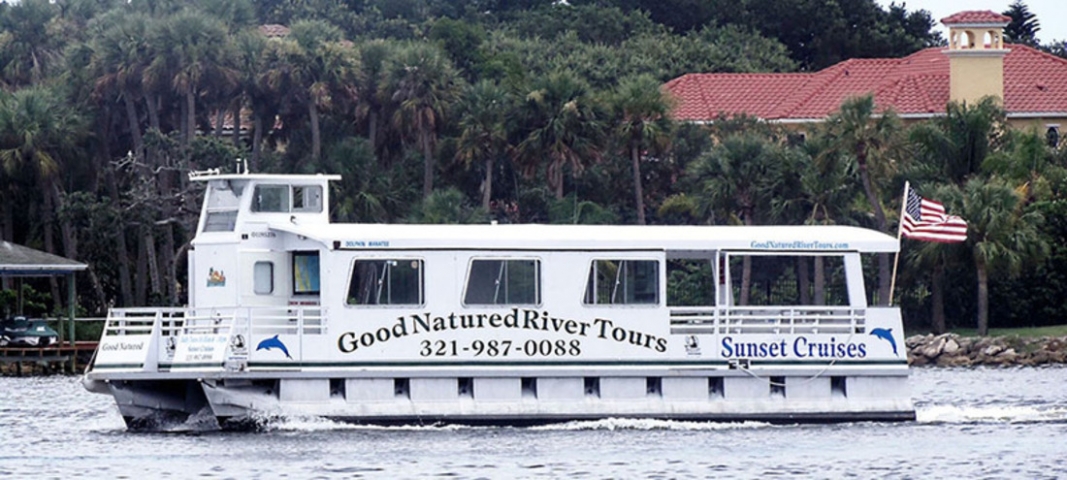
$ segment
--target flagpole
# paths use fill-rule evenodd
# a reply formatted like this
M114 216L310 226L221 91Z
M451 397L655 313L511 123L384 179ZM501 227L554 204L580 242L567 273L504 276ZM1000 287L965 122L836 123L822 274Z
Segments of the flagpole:
M895 255L891 278L891 282L888 305L892 307L898 265L900 252L899 244L902 237L902 226L903 220L906 210L909 188L910 190L910 182L906 181L905 184L904 195L902 200L901 211L899 218L897 235L898 243L898 250Z

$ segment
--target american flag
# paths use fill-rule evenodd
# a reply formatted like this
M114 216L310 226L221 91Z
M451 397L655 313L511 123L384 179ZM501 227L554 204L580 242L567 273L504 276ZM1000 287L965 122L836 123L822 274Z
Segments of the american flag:
M901 231L904 237L925 241L945 243L953 243L967 241L967 223L961 217L946 215L946 211L942 203L920 197L909 185L906 197L906 204L901 225Z

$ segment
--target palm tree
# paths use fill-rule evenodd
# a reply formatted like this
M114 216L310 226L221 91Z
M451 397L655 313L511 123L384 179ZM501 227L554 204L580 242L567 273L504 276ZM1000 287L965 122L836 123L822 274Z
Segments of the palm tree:
M920 156L915 163L928 166L926 174L933 179L962 185L970 178L981 171L982 166L988 156L997 149L1002 140L1002 132L1007 130L1004 111L993 97L986 97L973 104L950 102L946 108L946 115L916 125L909 133L909 139L917 148Z
M189 145L196 132L196 102L199 96L210 88L222 88L235 83L236 73L231 66L231 51L225 26L217 20L197 12L185 10L164 19L156 25L151 41L154 58L145 70L146 82L152 85L167 85L183 98L181 130L185 145Z
M617 135L625 142L631 161L633 171L635 204L639 225L646 224L645 208L640 165L641 156L651 150L666 151L671 138L672 120L668 116L673 104L660 88L661 83L649 75L642 75L622 82L614 93L613 102L618 115Z
M58 178L58 174L62 168L61 159L73 155L78 141L84 136L85 126L82 117L65 103L60 92L48 87L28 87L9 94L0 92L0 167L11 180L24 182L40 193L42 202L41 221L45 250L50 253L57 253L54 240L55 212L61 201ZM61 304L57 287L53 285L53 292L57 305ZM73 245L68 244L68 254L76 254ZM69 225L60 225L64 232L70 232ZM68 241L73 236L67 235Z
M1035 127L1025 131L1012 131L1008 133L1008 141L1006 147L988 156L982 164L983 172L997 175L1017 185L1017 190L1022 196L1024 206L1035 201L1051 197L1054 190L1053 186L1057 181L1067 178L1067 169L1053 159L1055 152L1048 147L1046 138Z
M138 158L144 158L144 145L142 128L136 104L143 96L143 82L144 70L147 65L150 51L146 27L149 22L149 18L141 14L115 10L100 18L95 24L99 30L93 37L90 68L97 75L93 94L99 98L111 99L115 95L122 100L134 151Z
M856 198L861 194L858 188L856 165L848 162L825 162L822 169L815 167L813 159L825 146L826 139L816 138L804 145L809 152L818 152L812 156L804 155L798 156L802 161L794 171L800 172L799 180L801 195L801 203L805 208L804 224L812 225L854 224L854 219L850 218ZM813 259L814 269L813 281L814 305L825 305L826 299L824 257L816 255Z
M377 153L381 142L380 130L382 121L386 114L385 110L390 96L384 87L387 61L393 53L393 48L391 44L381 40L372 40L361 44L358 48L358 55L361 68L357 76L357 90L361 93L355 110L357 121L365 122L367 129L367 137Z
M771 212L773 198L783 179L782 165L794 162L787 157L795 153L760 136L749 133L739 133L723 138L721 143L695 161L690 168L689 174L698 184L704 199L706 210L715 213L734 224L755 225L762 221L761 212ZM743 256L739 305L748 305L751 280L751 256Z
M5 5L6 9L0 19L0 60L0 70L3 76L3 82L12 86L23 86L42 82L61 62L64 37L51 26L60 13L59 7L49 0L24 0L13 4Z
M424 198L407 220L411 223L430 224L473 224L484 223L488 215L486 211L472 205L461 191L453 187L439 190Z
M462 77L448 59L435 46L415 43L401 48L389 61L386 67L386 88L391 94L390 99L396 107L392 120L394 127L403 132L410 132L417 147L422 153L424 162L423 197L428 197L433 188L435 166L433 153L437 138L437 132L443 125L446 114L458 97L461 90Z
M990 272L999 272L1011 277L1017 276L1025 265L1043 260L1049 253L1049 246L1040 233L1038 227L1044 220L1040 213L1020 209L1021 197L1010 185L995 177L988 180L972 179L961 188L949 186L936 191L937 198L946 200L946 206L951 209L958 205L961 216L968 221L968 239L966 244L972 255L977 274L977 326L979 335L988 335L988 285Z
M326 22L306 20L295 22L287 39L269 42L264 81L274 95L281 99L282 108L306 109L312 144L311 158L316 161L320 159L322 146L320 120L322 110L333 106L335 101L355 100L356 95L354 78L357 72L357 64L352 50L343 43L340 30Z
M263 74L267 68L267 54L268 48L267 39L255 29L248 29L238 33L234 38L235 63L239 96L234 114L236 138L240 114L239 107L244 104L241 98L247 100L251 112L253 133L251 159L251 169L258 171L264 132L268 118L273 118L273 114L277 109L277 102L271 93Z
M855 162L859 178L868 202L874 214L876 227L881 232L887 232L887 220L882 204L879 188L893 168L892 150L898 147L899 119L889 110L877 116L872 95L845 100L838 112L828 117L824 133L834 140L824 156L819 159L822 163L837 158ZM878 255L879 302L888 302L891 281L889 255L884 253Z
M549 187L555 194L557 201L563 198L564 169L569 166L575 175L580 174L588 164L600 160L605 135L604 114L590 94L588 85L569 72L557 72L538 80L525 98L521 120L522 130L521 139L516 148L516 160L526 175L531 176L547 161L545 168Z
M488 212L492 196L494 163L495 159L502 155L508 147L508 134L506 124L507 115L512 111L512 100L504 89L496 83L483 80L467 88L465 94L459 102L459 117L460 136L457 142L456 158L468 166L477 161L485 161L485 177L481 188L482 194L482 208Z

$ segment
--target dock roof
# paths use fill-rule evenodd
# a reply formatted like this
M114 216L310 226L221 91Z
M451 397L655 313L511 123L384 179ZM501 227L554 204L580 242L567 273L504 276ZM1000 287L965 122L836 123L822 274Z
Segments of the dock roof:
M4 241L0 241L0 276L46 276L67 274L87 269L87 265L67 258Z

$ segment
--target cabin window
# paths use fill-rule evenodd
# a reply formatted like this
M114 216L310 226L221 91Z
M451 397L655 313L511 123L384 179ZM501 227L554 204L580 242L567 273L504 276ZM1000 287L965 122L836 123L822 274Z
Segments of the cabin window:
M540 261L535 259L476 259L471 261L464 299L465 305L537 305L541 303L540 275Z
M361 259L354 262L348 290L347 305L423 305L423 260L411 259Z
M252 211L257 212L288 212L290 204L288 185L257 185L254 191L254 195L252 205Z
M292 189L293 206L292 211L306 213L318 213L322 211L322 190L320 186L315 185L311 186L293 186Z
M293 261L293 294L319 294L320 290L320 273L319 252L294 252L292 257Z
M273 262L263 261L259 261L254 264L253 269L253 289L255 294L262 295L267 295L273 293L274 287L274 267Z
M587 305L594 305L658 304L659 262L654 260L594 260L590 268L584 300Z
M252 205L252 212L281 213L317 213L322 211L322 187L317 185L256 185Z

